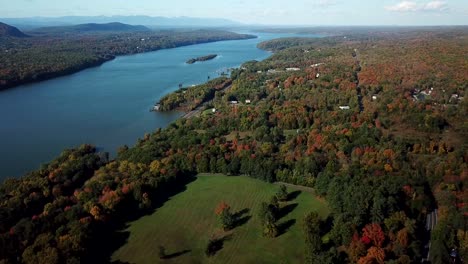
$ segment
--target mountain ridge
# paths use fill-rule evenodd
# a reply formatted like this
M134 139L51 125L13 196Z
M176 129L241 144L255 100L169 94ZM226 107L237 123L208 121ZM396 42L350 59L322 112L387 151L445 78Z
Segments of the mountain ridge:
M0 22L0 37L14 37L21 38L28 37L27 35L22 32L17 28L8 24Z
M0 18L0 20L20 28L27 28L27 29L50 26L67 26L79 24L94 23L103 23L118 22L126 24L135 25L155 26L168 27L172 26L177 27L210 27L231 26L242 25L241 23L223 18L207 18L185 17L139 16L64 16L62 17L35 17L13 18Z
M139 32L150 31L150 29L144 26L140 25L131 25L118 22L112 22L110 23L92 23L80 24L68 26L61 26L41 27L33 30L33 32L67 32L71 33L88 32L109 32L113 31L126 32Z

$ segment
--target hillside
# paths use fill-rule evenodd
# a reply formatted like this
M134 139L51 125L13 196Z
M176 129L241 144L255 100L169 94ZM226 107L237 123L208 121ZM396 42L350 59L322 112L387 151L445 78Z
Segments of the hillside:
M258 215L262 202L267 202L278 190L280 186L243 176L231 177L220 175L199 175L196 180L187 186L187 190L173 197L163 206L150 215L141 218L129 224L129 228L123 232L128 233L128 241L113 256L113 260L132 263L258 263L259 258L264 263L276 263L277 258L289 260L293 263L304 263L303 253L305 249L305 242L302 238L302 217L311 211L318 212L324 220L329 212L326 204L318 200L310 193L292 188L288 190L292 198L281 204L282 217L277 221L282 233L275 239L262 236L262 226ZM239 222L234 229L227 232L221 231L214 210L221 201L226 201L240 218ZM223 247L212 259L205 256L204 251L206 242L212 234L224 235ZM170 258L160 260L155 249L160 245L166 246Z
M239 25L241 24L238 22L220 18L204 18L182 17L163 17L141 16L68 16L64 17L42 17L20 18L2 18L1 20L5 22L19 27L20 26L26 28L33 28L51 26L62 26L91 23L103 23L118 22L127 24L166 27L215 27Z
M21 38L26 37L28 36L15 27L0 22L0 37L14 37Z
M113 22L111 23L107 23L103 24L93 23L82 24L70 26L66 26L46 27L39 28L33 31L35 33L76 33L99 32L138 32L151 31L147 27L139 25L133 25L125 24L117 22Z

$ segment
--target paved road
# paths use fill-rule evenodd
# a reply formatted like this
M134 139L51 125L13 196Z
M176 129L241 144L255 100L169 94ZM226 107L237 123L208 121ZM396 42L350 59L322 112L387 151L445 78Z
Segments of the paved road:
M425 251L425 256L422 260L421 263L425 263L429 261L430 261L431 238L431 233L434 229L437 224L438 220L437 213L438 215L438 210L436 209L428 214L427 213L426 220L426 230L428 233L427 240L424 247Z
M362 112L364 111L364 107L362 101L362 96L360 84L359 77L358 75L361 70L362 67L361 64L359 57L358 51L356 48L353 54L353 58L354 58L356 63L358 64L359 68L354 74L355 74L356 84L356 90L358 98L358 101L360 112Z

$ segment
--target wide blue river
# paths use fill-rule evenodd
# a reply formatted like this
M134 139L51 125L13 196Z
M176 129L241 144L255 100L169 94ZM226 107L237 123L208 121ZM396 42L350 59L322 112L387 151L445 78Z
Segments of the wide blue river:
M114 155L119 146L126 144L130 146L146 133L165 126L181 116L179 112L164 113L158 112L149 112L150 107L163 96L177 89L179 83L188 86L205 82L208 76L214 77L227 68L237 67L247 60L263 60L271 54L255 47L259 42L279 37L298 36L289 34L254 33L259 38L247 40L226 41L182 47L135 55L119 57L98 67L87 69L75 74L43 82L26 85L0 92L0 182L7 177L17 177L29 171L39 168L40 164L50 161L64 149L87 143L93 144ZM214 53L219 55L215 60L188 65L184 62L191 58Z

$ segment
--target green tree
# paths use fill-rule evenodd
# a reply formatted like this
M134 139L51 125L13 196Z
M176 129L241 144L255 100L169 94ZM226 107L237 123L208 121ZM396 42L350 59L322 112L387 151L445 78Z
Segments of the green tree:
M306 248L306 254L309 262L311 262L320 255L322 244L320 230L321 221L319 215L315 212L311 212L305 216L303 223L303 228L305 236Z

